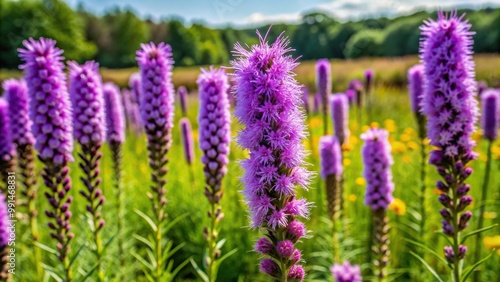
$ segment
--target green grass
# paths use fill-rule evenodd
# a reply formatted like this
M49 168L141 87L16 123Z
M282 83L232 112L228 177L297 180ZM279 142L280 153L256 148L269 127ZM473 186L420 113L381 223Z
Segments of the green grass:
M392 169L396 188L394 195L406 204L407 210L404 215L396 215L394 211L389 211L391 230L391 247L390 281L432 281L431 276L408 251L423 252L405 239L417 236L411 227L418 215L416 192L419 188L419 173L420 151L408 149L412 142L418 142L413 118L406 93L402 89L391 87L377 87L373 99L373 121L391 130L390 140L393 146L395 163ZM196 161L192 167L188 166L184 159L178 123L181 115L177 108L172 147L169 153L167 196L167 206L168 220L187 214L167 235L176 245L184 242L185 246L173 257L176 265L191 257L200 265L205 246L201 228L209 223L206 215L209 205L203 194L204 183L202 166L199 160L201 154L196 140ZM139 262L131 256L132 251L144 255L142 243L133 238L133 234L148 236L148 225L133 211L137 209L151 215L150 203L146 195L149 190L150 180L145 137L128 134L124 149L124 195L127 261L126 269L117 269L116 240L111 241L110 246L106 251L104 265L107 276L112 282L118 272L124 273L125 281L146 281ZM227 242L223 249L223 254L235 248L239 251L224 262L219 272L219 281L268 281L258 271L259 255L252 251L253 242L258 238L258 232L248 227L247 208L239 191L243 188L239 179L242 174L238 161L246 157L246 153L233 142L231 148L229 171L223 182L224 195L222 205L225 216L220 225L221 229L219 238L226 238ZM341 245L342 258L361 265L364 273L370 273L371 264L367 261L366 242L369 231L369 209L363 204L364 188L359 179L362 175L360 128L356 123L353 109L350 121L352 148L344 157L351 163L345 167L345 200L346 216L342 225L345 235ZM325 219L326 207L323 182L318 175L312 180L310 190L298 192L314 203L314 208L307 226L311 236L300 243L308 273L307 281L328 281L332 279L328 269L333 263L331 240L331 223ZM71 172L73 183L72 227L76 236L72 244L72 255L81 248L74 264L74 273L84 273L92 267L94 256L89 245L91 235L85 212L85 201L78 191L84 188L79 180L80 172L75 163L71 163ZM440 206L434 187L435 181L439 179L433 167L427 166L427 208L426 245L441 255L445 241L434 232L441 230ZM103 190L107 200L104 205L103 215L107 223L102 233L105 243L116 235L115 223L118 216L114 208L114 193L112 189L112 170L109 149L105 146L101 165ZM36 281L27 222L20 220L17 231L17 271L13 281ZM486 219L485 226L500 222L500 179L499 175L500 161L500 145L497 141L490 188L490 200L486 210L498 214L495 219ZM477 149L481 157L472 163L474 171L468 182L472 187L472 194L475 199L479 198L484 174L486 141L480 140ZM319 173L318 142L322 129L320 116L312 116L308 121L312 134L309 140L304 141L308 148L312 140L313 151L308 160L310 170ZM481 281L500 281L500 255L495 254L487 263L481 266ZM38 206L40 213L38 220L42 235L41 242L53 248L53 243L48 237L43 211L47 206L43 193L46 188L40 187ZM197 133L197 95L191 92L189 99L189 117L194 129ZM448 268L427 252L425 259L448 282ZM177 281L199 281L189 263L177 277ZM468 239L469 255L465 260L465 267L470 266L474 240ZM49 265L55 265L55 257L44 251L43 262ZM500 226L484 234L488 236L500 235ZM467 231L474 230L478 216L476 212ZM232 133L235 137L239 124L234 120ZM477 202L473 202L473 211L477 210ZM298 80L309 80L300 76Z

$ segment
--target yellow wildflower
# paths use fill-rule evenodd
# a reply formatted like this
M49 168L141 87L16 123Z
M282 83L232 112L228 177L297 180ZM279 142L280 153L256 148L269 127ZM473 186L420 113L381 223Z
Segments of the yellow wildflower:
M405 128L403 132L408 135L413 136L415 134L415 130L413 128L409 127L408 127L406 128Z
M495 235L497 236L485 237L484 236L483 242L486 248L489 249L496 249L500 250L500 235Z
M397 215L404 215L406 212L406 205L402 200L398 198L394 198L394 199L389 206L389 209L394 211Z
M357 177L355 181L356 185L361 186L365 186L366 184L366 182L364 178L362 177Z
M394 120L390 119L388 119L384 121L384 127L387 131L391 133L396 132L397 128Z
M406 151L406 145L404 143L397 141L395 141L391 144L392 148L392 153L402 153Z
M321 126L322 122L321 118L317 117L312 117L310 120L309 125L310 123L310 128L312 129L319 128L317 127Z
M411 141L412 142L409 142L405 145L409 148L407 149L414 150L418 150L420 146L415 142Z
M375 128L379 128L380 126L378 122L371 122L370 125L370 127Z
M364 125L362 128L362 132L366 132L370 127L371 126Z
M412 136L408 134L405 133L401 134L400 139L400 140L404 142L408 142L412 140Z
M402 157L403 162L406 163L411 163L411 158L408 154L404 154Z
M497 217L497 213L495 212L484 212L483 214L483 218L488 219L495 219Z
M352 202L356 201L357 197L355 194L350 194L348 198L350 202Z
M346 166L350 166L351 164L351 160L349 159L343 159L343 165Z

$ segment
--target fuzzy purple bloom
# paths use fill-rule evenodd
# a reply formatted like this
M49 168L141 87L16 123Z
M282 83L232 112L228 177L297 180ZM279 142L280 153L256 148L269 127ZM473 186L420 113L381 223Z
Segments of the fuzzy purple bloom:
M355 104L356 102L356 91L352 89L347 89L345 93L346 96L348 100L348 104L351 105Z
M51 39L40 38L38 41L31 38L22 42L26 49L18 49L20 58L25 63L19 67L24 70L26 80L30 99L30 117L33 122L32 131L36 139L35 146L39 153L39 157L45 162L60 165L67 162L73 161L72 153L73 147L73 139L72 134L73 130L71 108L66 85L66 76L63 71L64 66L62 62L63 58L61 55L64 52L55 46L56 42Z
M330 269L331 272L335 280L335 282L361 282L362 280L361 271L359 266L357 265L352 265L347 261L346 261L342 264L334 264Z
M72 103L73 109L74 138L82 145L96 144L101 145L105 139L105 125L104 102L102 90L102 80L99 74L99 66L95 61L90 61L80 65L73 61L68 63L69 67L69 74L70 98Z
M279 241L276 245L276 250L277 254L283 258L287 258L291 257L294 251L294 244L293 242L289 240L284 240L286 241Z
M141 114L138 102L134 102L133 96L132 98L133 92L127 89L123 89L122 92L123 106L125 114L126 119L127 127L128 128L133 131L136 135L140 135L143 131L143 125L141 119Z
M498 129L500 122L500 91L493 89L487 89L481 97L481 109L482 107L481 124L484 138L485 138L491 141L496 140L498 133Z
M106 122L106 138L107 142L122 144L125 140L125 119L123 105L120 96L120 91L117 86L112 83L108 82L103 84L103 92L105 108Z
M321 177L324 179L329 175L341 176L343 172L342 157L342 153L341 146L337 138L332 136L321 136L320 139L319 149L320 153Z
M270 47L259 34L260 44L252 46L250 51L244 49L241 45L237 44L235 53L239 57L231 63L235 69L235 78L237 82L236 94L237 104L234 114L245 127L240 131L238 141L243 148L249 149L250 157L242 162L244 173L243 179L245 199L250 209L252 227L256 228L260 227L270 236L277 238L289 236L287 229L295 217L286 213L286 205L295 199L294 186L299 185L306 188L309 181L310 173L302 167L306 154L302 142L306 135L303 121L304 117L300 109L302 95L300 87L293 77L293 69L297 66L297 62L286 53L292 51L287 46L289 40L280 36ZM302 207L296 210L308 210L307 202L296 202ZM287 274L292 265L288 264L285 269L279 269L281 275ZM280 256L272 256L278 261L285 261Z
M186 116L187 112L187 102L188 92L186 88L187 87L181 86L177 89L177 91L179 98L182 114L184 116Z
M408 87L410 98L412 112L417 115L421 113L421 108L425 81L424 78L424 64L418 64L408 69Z
M260 271L269 275L273 277L277 277L277 274L278 276L280 270L278 264L271 259L270 258L266 258L262 260L260 264Z
M488 85L487 84L485 81L481 81L477 82L477 89L478 97L482 98L481 97L483 92L487 89L488 89Z
M9 106L9 118L11 122L10 128L11 132L12 140L17 146L34 145L35 140L31 130L32 122L29 116L29 102L27 86L24 80L9 79L9 80L4 81L3 86L5 93L5 98L7 99Z
M180 125L182 134L181 134L184 151L185 159L190 166L193 162L194 156L194 144L193 135L190 122L188 118L182 118L180 121Z
M171 144L171 130L173 126L174 106L174 99L175 93L171 79L173 62L171 48L170 46L163 43L156 45L153 42L148 44L141 44L141 50L137 51L137 59L141 73L142 87L139 102L142 120L149 142L160 137L164 138L168 149Z
M221 181L223 177L227 172L227 168L231 137L230 122L231 124L230 108L227 91L229 87L227 76L223 69L217 70L211 67L209 70L203 69L198 79L200 104L198 120L199 126L199 138L200 148L203 152L202 163L204 164L204 168L206 179L206 183L217 191L220 189Z
M273 243L268 240L267 238L263 237L258 240L257 241L254 248L256 249L254 250L262 254L267 255L271 254L271 252L273 252L275 247L274 247Z
M335 135L342 146L348 142L350 132L348 126L349 108L349 104L348 99L345 94L341 93L337 93L330 96L330 101L332 116L334 131Z
M323 103L326 103L328 95L332 92L331 73L331 67L330 63L328 59L319 59L316 63L316 85L317 91L322 99Z
M129 76L129 86L131 93L131 98L132 103L138 104L141 95L142 83L141 74L137 72L134 73Z
M393 163L393 159L391 153L391 147L388 140L389 133L385 130L376 128L371 128L360 136L365 142L362 152L364 167L364 176L366 180L367 186L365 197L365 204L370 207L373 211L380 209L386 210L393 199L394 184L392 178L391 167Z
M15 150L10 129L11 125L9 117L9 106L5 98L1 97L0 100L0 162L7 163L14 159L15 154ZM6 173L3 170L2 173Z
M349 82L347 90L350 90L355 92L350 92L351 97L352 95L352 102L350 98L349 100L350 104L355 102L358 107L361 107L363 102L363 96L362 98L363 88L363 84L360 80L356 79L354 79ZM349 95L347 97L351 98Z
M287 277L289 282L296 281L303 281L303 280L305 276L305 271L302 265L294 265L290 267L290 270Z

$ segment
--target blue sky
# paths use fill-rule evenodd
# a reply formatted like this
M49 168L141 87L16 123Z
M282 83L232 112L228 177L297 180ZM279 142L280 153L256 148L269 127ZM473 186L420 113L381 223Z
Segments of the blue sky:
M500 7L500 0L375 0L66 0L71 6L76 7L78 2L82 2L86 8L94 12L101 13L113 7L131 7L141 16L151 16L155 19L166 17L179 16L188 21L200 20L211 25L222 25L229 24L241 26L253 25L270 22L295 22L299 20L302 13L313 10L323 10L340 19L352 19L377 16L392 16L400 14L406 14L417 10L442 8L447 9L461 7L479 8L489 6Z

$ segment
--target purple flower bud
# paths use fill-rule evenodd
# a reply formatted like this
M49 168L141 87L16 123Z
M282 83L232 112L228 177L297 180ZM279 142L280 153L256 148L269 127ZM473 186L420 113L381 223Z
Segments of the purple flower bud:
M142 81L140 73L136 72L129 77L129 86L131 90L131 102L138 105L141 94L142 88Z
M464 184L460 186L457 189L457 196L460 197L461 197L467 194L470 190L470 185L468 184Z
M462 211L468 206L472 203L472 197L468 195L464 195L466 196L462 196L459 200L459 203L457 209L458 212Z
M330 63L328 59L319 59L316 63L316 85L317 91L321 97L322 103L326 103L328 95L332 93L331 72L331 68Z
M289 238L295 242L299 241L298 240L306 235L306 229L304 223L301 222L297 220L292 220L288 225L286 230Z
M446 193L445 195L444 193L439 195L438 200L441 204L447 208L451 208L452 201L450 197Z
M430 19L421 27L421 41L420 56L424 64L425 84L422 105L422 111L427 117L427 133L432 145L441 149L447 157L455 157L459 154L466 154L472 151L475 144L471 137L475 129L475 124L478 115L477 102L475 98L476 92L476 83L474 77L474 63L471 56L473 52L472 47L473 41L471 37L473 33L469 30L472 25L454 12L449 15L439 12L437 21Z
M173 61L172 56L171 47L162 42L157 45L152 42L148 44L141 44L141 50L137 51L137 60L139 65L141 76L141 89L139 103L141 113L141 117L148 139L150 143L160 137L166 138L166 150L170 149L171 141L171 130L173 126L174 106L174 91L171 78Z
M435 166L440 166L443 161L444 153L443 155L442 151L436 150L432 151L431 151L429 159L429 164L431 164Z
M345 94L348 100L348 104L351 105L353 105L356 101L356 91L352 89L347 89L345 92Z
M7 99L9 107L9 119L11 123L10 129L13 143L18 146L33 145L35 141L32 132L31 133L32 122L29 116L29 100L26 82L22 79L20 80L10 79L3 82L3 88L5 92L5 98Z
M464 179L468 177L472 174L473 170L471 167L467 167L461 171L461 175Z
M436 188L445 193L447 193L449 191L449 187L443 182L444 181L438 180L436 184Z
M12 124L10 122L8 113L9 107L5 99L5 98L1 97L0 100L0 162L2 167L7 166L2 164L8 163L12 160L15 155L15 151L10 128ZM0 173L4 174L8 172L2 170ZM5 175L1 175L2 178L5 178Z
M423 64L418 64L408 69L408 88L410 97L411 107L414 114L419 115L421 112L421 107L423 95L425 79L424 78L424 68Z
M359 266L357 265L352 265L347 261L346 261L342 264L334 264L330 269L331 272L336 282L361 282L362 280L361 271Z
M321 136L320 139L319 149L320 153L321 177L325 180L327 176L332 175L341 176L343 172L342 157L342 153L340 145L336 137L330 136Z
M5 196L0 192L0 249L4 249L8 244L10 236L9 228L11 225Z
M349 82L349 84L347 90L351 91L349 95L348 94L349 101L349 103L353 104L355 102L358 107L361 107L363 102L362 97L363 89L363 85L360 80L354 79ZM351 96L350 98L349 96L350 94Z
M459 249L457 250L459 250L458 254L458 258L459 260L464 258L467 251L467 247L463 245L459 245Z
M345 94L339 93L330 96L330 103L331 107L333 124L334 128L335 135L339 141L341 145L346 144L348 141L350 133L348 127L349 105L348 100Z
M27 84L30 104L30 117L33 122L32 131L36 141L35 146L39 154L40 159L46 163L53 163L60 165L73 160L72 153L73 147L71 106L66 86L66 76L63 71L64 66L62 62L63 58L61 55L64 52L55 46L56 42L50 39L40 38L38 41L31 38L22 42L26 49L18 49L20 58L25 63L20 66L24 71Z
M300 250L296 249L295 249L292 255L292 260L294 263L298 263L301 259L302 254L301 254Z
M193 162L194 156L194 142L192 132L191 125L188 119L184 117L180 120L180 124L182 133L182 138L184 151L185 159L190 166Z
M448 262L453 264L455 260L455 255L453 250L451 246L445 246L444 249L445 257Z
M470 211L466 211L461 215L459 219L459 223L458 226L460 231L465 229L468 225L468 223L472 216L472 213Z
M69 76L70 96L73 108L74 137L80 144L85 145L95 144L100 146L105 138L105 126L104 101L102 91L102 81L99 72L99 64L91 60L82 65L72 61L68 63L69 67Z
M289 240L284 240L286 241L279 241L276 245L276 251L279 256L283 258L288 258L292 256L294 249L294 244L293 242Z
M180 86L177 91L179 98L182 114L184 116L186 116L187 112L187 100L188 92L185 86Z
M106 138L108 142L112 142L120 144L125 141L125 119L123 106L120 97L120 93L118 87L114 84L109 82L103 84L103 93L105 105L106 123Z
M255 250L260 253L265 255L269 255L274 250L274 246L267 238L263 237L256 242L255 246Z
M279 267L274 260L273 260L269 258L264 258L260 263L260 271L273 277L277 277L278 273L279 275L280 269Z
M449 236L453 236L455 233L454 227L452 226L450 222L446 220L443 220L441 221L442 225L443 233Z
M290 270L287 277L289 282L299 282L303 281L305 275L305 271L302 265L294 265L290 267Z
M365 204L373 210L382 209L386 210L393 199L392 193L394 189L394 184L392 180L392 176L391 167L393 163L393 159L391 153L391 147L388 140L389 133L385 129L371 128L360 136L365 142L365 143L362 149L362 154L364 166L364 174L367 184L365 199Z
M492 89L487 89L481 97L481 109L482 107L481 124L484 138L485 138L491 141L496 140L498 128L500 123L500 91Z
M442 215L443 219L447 221L451 221L452 217L452 216L448 209L445 208L440 210L440 214Z

